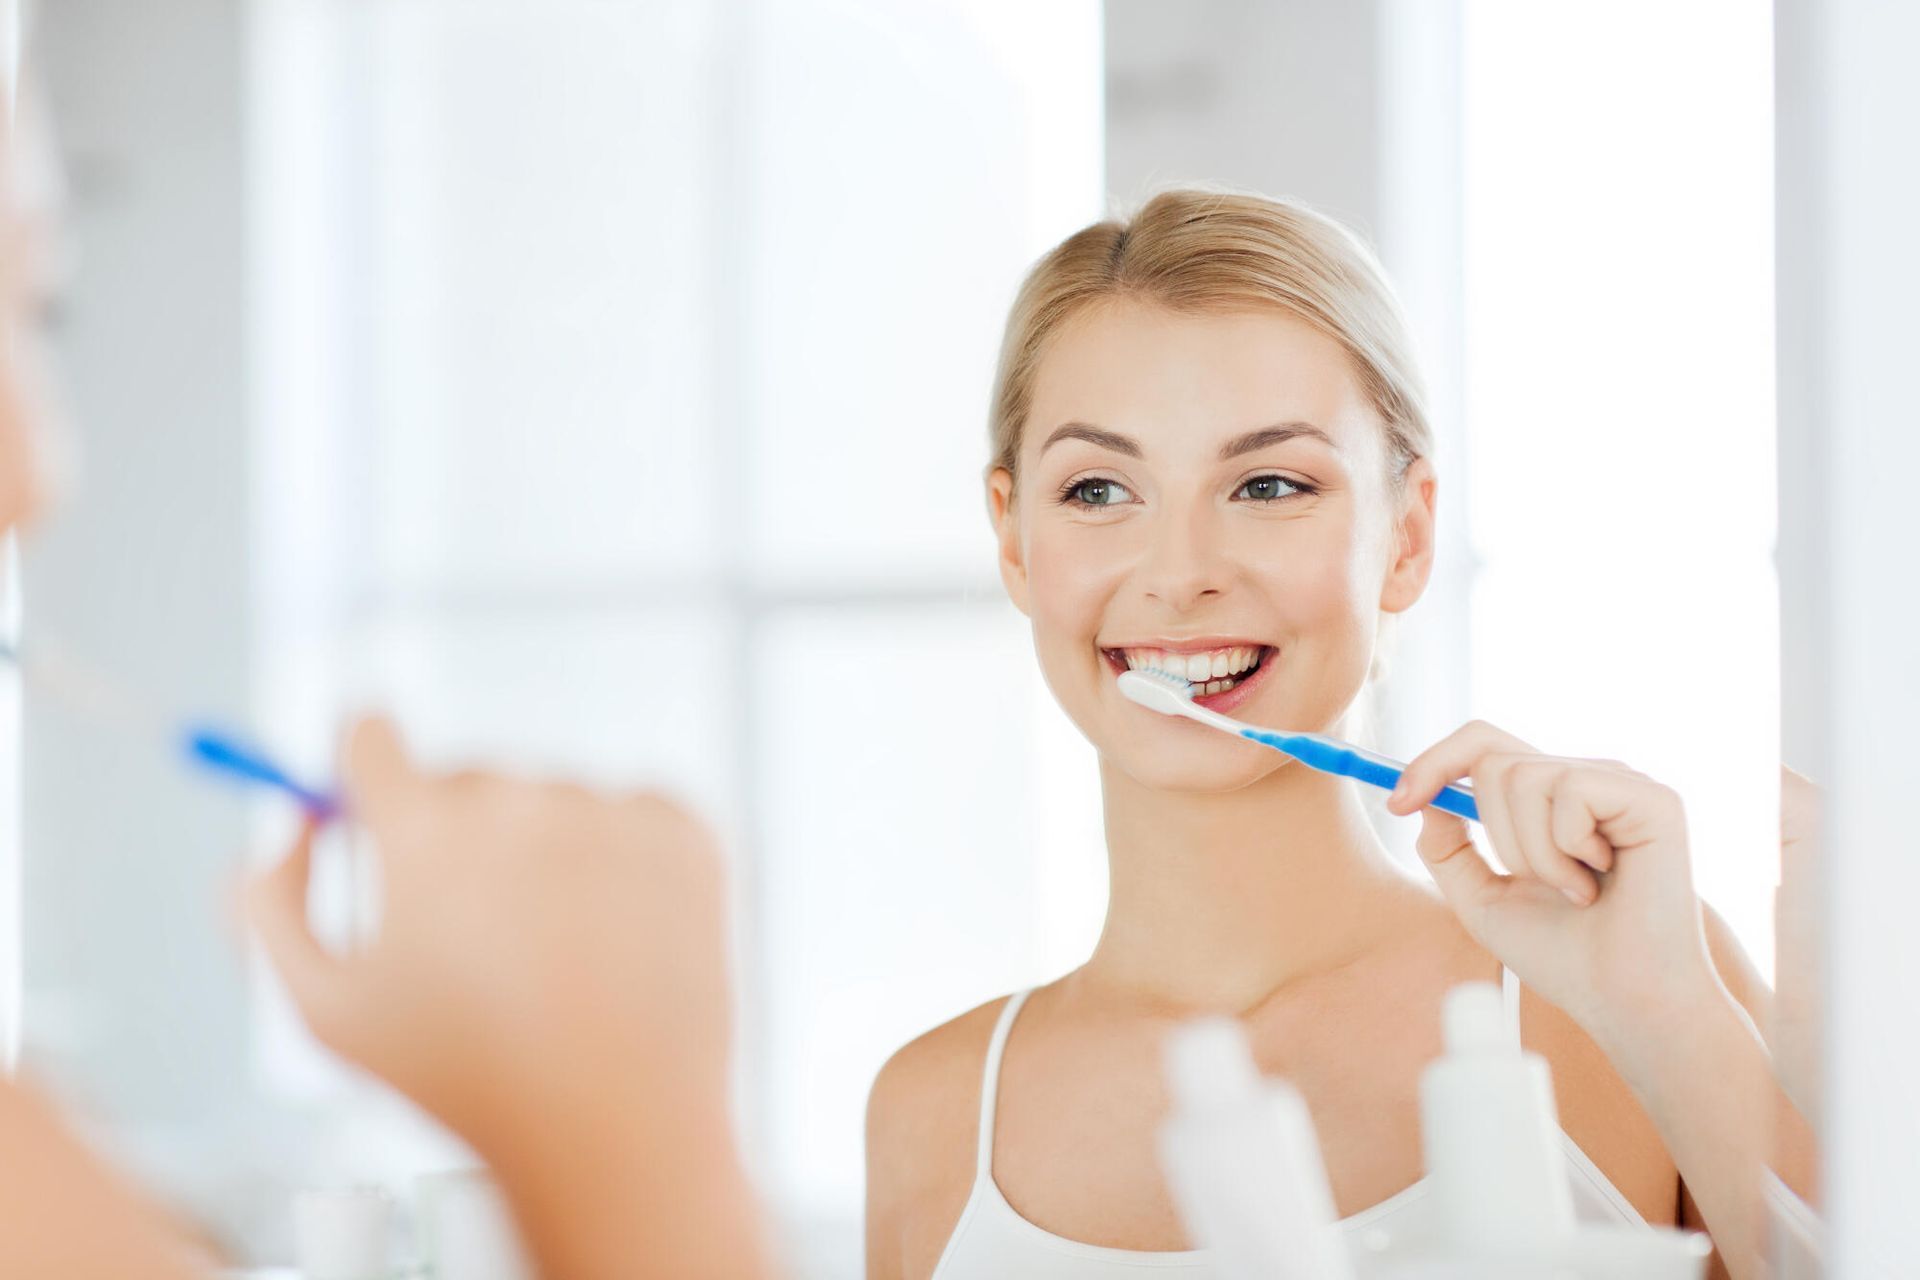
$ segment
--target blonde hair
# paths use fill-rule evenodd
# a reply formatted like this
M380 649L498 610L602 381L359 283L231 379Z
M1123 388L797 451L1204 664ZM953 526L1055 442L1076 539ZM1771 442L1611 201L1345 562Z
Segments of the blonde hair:
M1360 239L1340 223L1301 204L1237 191L1186 187L1162 191L1148 199L1130 218L1100 221L1068 237L1036 263L1023 283L1008 317L991 403L992 465L1014 474L1038 366L1052 337L1073 318L1103 301L1140 300L1187 313L1276 309L1296 316L1338 343L1348 354L1358 381L1385 425L1391 483L1397 488L1414 459L1428 455L1433 444L1425 397L1402 311L1375 257Z

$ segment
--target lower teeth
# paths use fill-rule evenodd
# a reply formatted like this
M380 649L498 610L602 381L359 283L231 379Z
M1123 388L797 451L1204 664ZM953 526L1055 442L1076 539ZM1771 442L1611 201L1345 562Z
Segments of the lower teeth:
M1234 676L1216 679L1192 686L1193 696L1199 697L1210 696L1230 690L1253 674L1255 667Z

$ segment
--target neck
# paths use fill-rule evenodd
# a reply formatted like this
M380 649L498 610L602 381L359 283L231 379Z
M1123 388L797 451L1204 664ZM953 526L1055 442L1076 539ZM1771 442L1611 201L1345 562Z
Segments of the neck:
M1103 760L1101 766L1111 886L1107 921L1093 956L1081 973L1100 988L1184 1012L1245 1012L1297 979L1334 969L1362 953L1396 927L1393 917L1417 889L1381 846L1361 805L1356 784L1290 763L1247 788L1216 794L1164 791L1143 786Z

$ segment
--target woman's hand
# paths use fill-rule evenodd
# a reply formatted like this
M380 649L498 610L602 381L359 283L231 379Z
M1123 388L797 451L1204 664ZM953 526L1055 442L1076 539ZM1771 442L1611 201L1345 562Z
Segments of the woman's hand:
M382 916L377 936L360 951L336 955L317 942L306 925L311 829L279 865L249 886L249 913L274 964L319 1040L377 1074L462 1129L482 1120L502 1091L559 1086L552 1063L642 1057L649 1076L673 1075L717 1087L723 1078L730 1012L725 975L723 877L714 840L692 815L652 795L606 797L578 787L472 773L436 777L415 768L389 724L369 720L350 734L343 767L347 809L373 842L380 870Z
M735 1152L726 1098L729 1018L723 875L715 843L703 824L675 805L651 795L601 796L581 788L472 773L436 777L415 767L390 726L371 720L351 733L343 768L346 809L373 840L381 873L382 917L376 938L350 955L324 949L307 928L311 832L247 890L247 912L293 997L320 1041L391 1083L453 1128L492 1166L545 1275L759 1275L765 1270L752 1194Z
M1767 1222L1759 1174L1772 1158L1791 1188L1810 1185L1812 1151L1752 1021L1716 973L1691 880L1683 805L1674 791L1614 761L1548 757L1492 726L1475 721L1412 761L1387 806L1400 815L1423 809L1445 784L1470 776L1488 842L1509 873L1497 873L1475 848L1464 820L1426 808L1417 849L1464 926L1528 985L1576 1019L1607 1053L1653 1119L1728 1273L1739 1280L1761 1273ZM1810 797L1788 781L1782 855L1790 865L1815 842Z
M1712 998L1716 983L1691 879L1684 809L1675 791L1615 761L1553 757L1487 723L1473 721L1411 761L1387 805L1397 815L1425 809L1417 849L1467 930L1529 986L1569 1014L1602 1043L1660 1023L1695 999ZM1500 874L1484 860L1471 838L1466 820L1426 806L1445 785L1470 777L1487 840L1508 874Z

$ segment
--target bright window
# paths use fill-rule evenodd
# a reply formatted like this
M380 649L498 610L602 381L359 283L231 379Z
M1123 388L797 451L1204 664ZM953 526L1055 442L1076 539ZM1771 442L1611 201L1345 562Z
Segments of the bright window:
M1104 866L1086 823L1093 761L1039 690L1021 619L1002 598L980 490L991 374L1007 303L1028 262L1101 211L1101 41L1097 4L773 0L750 10L693 0L662 4L273 1L262 5L260 285L269 331L263 347L262 533L279 576L261 632L264 722L304 728L317 758L342 707L368 697L395 708L433 758L523 761L614 782L664 782L722 816L739 863L742 1102L750 1155L808 1275L858 1271L864 1094L888 1051L943 1019L1066 967L1097 929ZM349 1108L377 1106L331 1075L269 998L260 1055L270 1084Z
M1480 566L1471 605L1475 711L1550 751L1618 758L1676 787L1687 799L1698 888L1729 920L1764 972L1771 972L1771 887L1777 877L1778 655L1773 347L1772 51L1769 7L1736 0L1678 5L1642 0L1602 7L1468 0L1464 36L1466 375L1470 537Z

